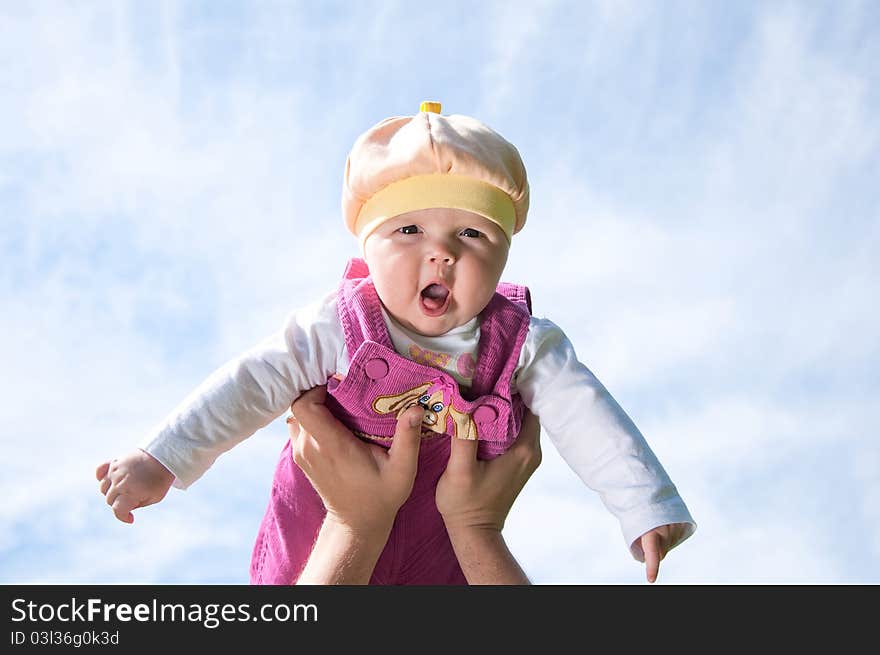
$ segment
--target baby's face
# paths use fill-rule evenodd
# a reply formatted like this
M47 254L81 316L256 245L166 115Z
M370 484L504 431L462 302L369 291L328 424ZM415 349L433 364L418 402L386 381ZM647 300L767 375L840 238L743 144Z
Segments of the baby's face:
M466 210L438 208L415 211L400 215L381 224L367 239L364 245L364 254L377 292L386 310L405 327L425 336L437 336L466 323L481 312L492 298L507 260L509 244L501 229L492 221Z

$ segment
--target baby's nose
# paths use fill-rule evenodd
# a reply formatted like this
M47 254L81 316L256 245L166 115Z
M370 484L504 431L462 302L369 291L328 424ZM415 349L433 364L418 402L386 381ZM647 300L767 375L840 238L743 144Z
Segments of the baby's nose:
M450 265L454 263L456 259L455 252L446 244L437 242L428 249L427 254L428 261L433 264L443 264Z

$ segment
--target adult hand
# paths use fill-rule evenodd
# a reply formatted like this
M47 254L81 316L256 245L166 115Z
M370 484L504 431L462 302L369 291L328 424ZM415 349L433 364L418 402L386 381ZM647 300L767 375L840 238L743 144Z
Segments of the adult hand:
M514 501L541 461L540 436L540 425L537 418L526 409L518 438L507 452L492 460L485 461L477 459L477 440L452 439L449 462L437 485L436 494L437 506L449 531L474 528L501 531Z
M367 584L386 542L398 510L410 495L417 469L423 409L410 407L399 417L392 446L388 449L360 440L330 413L325 405L326 391L325 387L317 387L302 395L291 407L294 417L287 418L294 459L323 500L327 513L309 558L297 580L296 584Z
M539 421L530 412L526 411L518 438L507 452L490 461L477 460L477 441L452 439L449 463L436 488L436 503L445 523L456 557L469 584L530 584L528 578L506 546L501 531L514 501L529 478L540 464L541 458Z
M425 411L418 407L409 408L399 417L396 432L391 447L387 449L354 437L350 430L333 416L325 405L326 388L322 386L306 392L292 404L293 417L288 419L294 460L301 468L323 500L330 519L360 532L389 531L399 508L409 497L416 474L420 441L420 427Z

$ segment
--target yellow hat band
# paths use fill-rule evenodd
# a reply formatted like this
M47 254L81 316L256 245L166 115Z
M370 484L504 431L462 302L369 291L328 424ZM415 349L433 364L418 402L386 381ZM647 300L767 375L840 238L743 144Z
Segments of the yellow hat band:
M434 208L462 209L478 214L497 224L510 242L516 222L515 208L512 200L508 194L489 183L466 176L446 174L427 174L408 177L388 185L372 196L363 206L354 225L354 231L362 242L382 223L391 218L412 211Z

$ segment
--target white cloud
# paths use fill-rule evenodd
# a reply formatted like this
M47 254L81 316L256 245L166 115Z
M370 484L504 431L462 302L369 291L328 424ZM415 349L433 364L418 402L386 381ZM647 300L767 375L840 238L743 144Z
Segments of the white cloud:
M566 328L580 354L641 428L680 488L700 527L696 535L663 563L661 582L878 580L877 453L870 409L876 390L878 313L870 301L879 281L877 192L867 178L878 167L877 78L860 35L862 4L844 5L830 23L799 4L752 8L736 32L678 37L640 3L526 3L506 16L491 41L446 22L459 7L405 19L406 6L384 2L378 18L312 15L304 7L262 7L237 26L238 42L217 51L230 27L221 20L200 23L172 2L134 17L135 5L52 5L9 5L0 12L0 82L17 100L0 106L0 334L4 367L0 432L4 444L2 577L8 581L243 581L283 430L271 427L228 454L193 488L141 513L134 527L115 523L89 476L99 460L126 449L214 367L277 327L288 311L325 293L357 248L339 221L338 193L346 148L357 133L414 94L463 103L504 128L526 156L534 196L529 222L515 243L506 277L530 285L537 310ZM627 554L615 521L554 452L550 451L508 521L507 539L536 582L642 582L645 573ZM428 24L451 49L435 56L452 65L469 57L482 65L446 78L439 65L424 75L424 38L416 30ZM688 18L717 31L725 21L708 9ZM32 554L46 551L57 565L39 567ZM226 67L212 72L201 62L223 57ZM730 47L716 52L713 36Z

